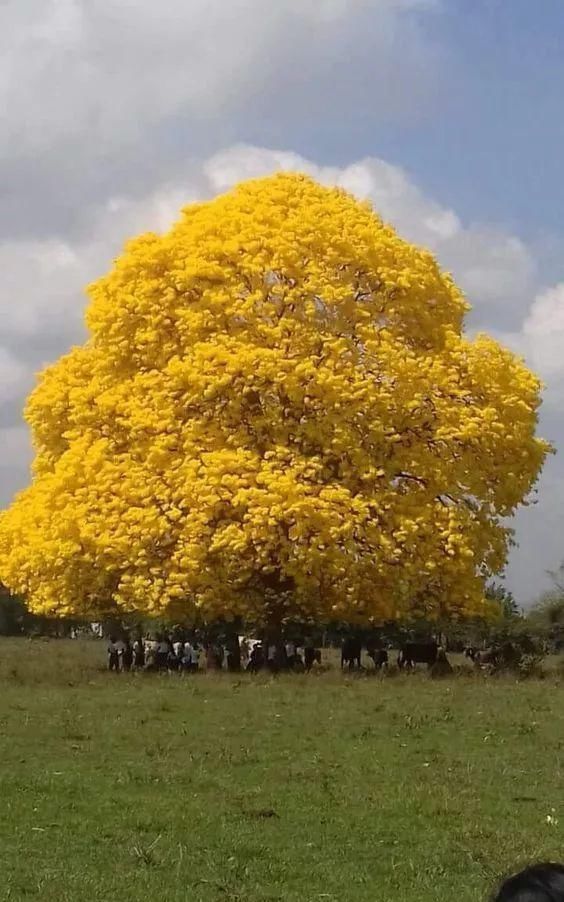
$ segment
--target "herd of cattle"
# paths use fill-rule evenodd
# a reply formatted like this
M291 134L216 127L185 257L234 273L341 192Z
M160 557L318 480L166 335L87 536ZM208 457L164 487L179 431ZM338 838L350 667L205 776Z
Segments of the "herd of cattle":
M436 641L424 641L416 642L404 642L399 649L397 661L399 669L412 669L418 664L426 664L431 668L444 653ZM341 668L352 670L356 668L360 669L362 665L362 656L363 644L361 640L350 636L344 640L341 649ZM381 646L368 642L366 648L368 656L372 659L375 669L381 670L389 665L389 653L387 649Z
M471 645L464 648L464 655L478 668L485 670L495 670L518 666L526 654L532 655L538 652L532 640L522 640L518 642L507 640L499 642L486 649L481 649ZM408 641L401 644L398 651L397 662L399 669L412 669L418 664L425 664L430 668L440 666L444 672L451 669L444 649L437 641L429 640L427 641ZM341 649L341 669L361 669L363 644L360 639L351 637L344 640ZM387 668L389 661L389 650L383 646L368 642L366 646L367 655L372 659L376 670Z

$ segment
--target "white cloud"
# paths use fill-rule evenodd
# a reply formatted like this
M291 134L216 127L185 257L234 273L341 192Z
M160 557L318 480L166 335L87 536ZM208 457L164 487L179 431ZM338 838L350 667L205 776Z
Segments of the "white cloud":
M289 136L309 127L314 117L327 130L340 130L369 118L411 120L433 101L437 54L425 36L422 21L439 5L429 0L262 0L119 0L7 0L0 5L0 162L7 176L4 202L12 228L44 235L54 225L65 230L89 217L88 207L122 189L144 196L185 161L187 145L200 154L250 130L268 141L270 128ZM31 191L42 209L29 205ZM48 205L50 216L44 220L42 210Z
M256 95L262 83L270 88L274 75L281 83L298 69L314 79L327 80L327 57L337 66L339 48L345 50L351 33L363 41L362 27L368 28L379 73L388 69L398 40L404 41L404 48L425 52L412 13L433 10L437 4L423 0L283 0L267 5L260 0L172 0L159 4L147 0L8 0L1 8L2 66L0 101L5 112L5 136L29 148L46 150L52 143L78 137L83 141L121 142L129 135L137 135L145 124L182 112L209 117ZM389 85L371 84L371 102L386 109L390 101ZM403 53L402 68L414 72L407 52ZM44 99L43 116L30 117L30 111L40 112ZM354 58L347 53L346 65L354 68Z
M82 305L80 297L72 298L84 272L84 262L77 247L59 240L49 240L42 242L6 242L0 246L0 268L2 311L3 315L2 330L3 339L31 337L39 332L49 331L69 333L82 316Z
M535 367L548 379L557 375L564 378L564 282L557 285L538 294L534 300L522 328L522 334L525 352Z
M20 396L23 387L29 380L29 375L27 369L23 363L19 360L6 348L0 347L0 409L8 402L12 401Z
M0 485L5 493L11 496L25 486L29 479L29 469L32 457L28 433L26 428L20 425L0 429Z
M0 467L12 468L22 466L26 469L31 461L31 456L28 432L26 427L21 426L8 427L0 430Z
M564 283L559 283L554 286L539 291L533 299L527 314L523 320L519 331L503 332L499 335L500 339L525 358L529 365L541 376L545 384L544 403L549 412L560 411L564 402ZM553 426L554 433L558 436L560 423L556 422Z
M541 479L537 503L518 512L515 522L516 534L520 546L512 553L509 571L509 583L512 590L521 603L527 603L536 599L541 592L551 586L549 571L557 570L564 557L562 545L562 512L564 508L564 479L559 461L555 459L547 465L546 472Z
M537 284L538 275L533 253L521 239L502 230L480 225L472 225L441 241L437 247L442 262L455 273L471 301L484 306L490 313L488 323L500 318L507 322L515 321L515 317L526 310Z

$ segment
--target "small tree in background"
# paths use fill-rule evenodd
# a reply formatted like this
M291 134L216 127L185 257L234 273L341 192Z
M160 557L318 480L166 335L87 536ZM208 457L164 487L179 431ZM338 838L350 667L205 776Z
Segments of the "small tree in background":
M512 620L521 616L522 612L513 595L507 588L500 583L492 582L486 588L486 598L499 608L500 616L505 620Z
M550 574L553 584L552 588L545 592L527 614L527 619L533 629L543 633L556 650L561 650L564 646L564 564L556 571L551 571Z

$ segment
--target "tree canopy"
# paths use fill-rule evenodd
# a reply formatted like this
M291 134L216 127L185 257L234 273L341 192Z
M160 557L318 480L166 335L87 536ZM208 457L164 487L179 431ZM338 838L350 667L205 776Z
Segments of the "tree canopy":
M282 174L242 184L225 196L189 206L167 234L145 234L129 242L109 273L89 287L88 340L42 373L25 409L36 451L33 480L0 519L0 578L40 613L83 614L104 610L191 617L302 618L368 621L408 616L420 607L427 616L478 615L484 610L484 582L503 567L511 534L504 521L527 496L538 475L549 446L535 435L541 386L521 361L486 335L470 340L462 333L467 304L449 274L442 272L431 254L402 240L366 203L298 174Z

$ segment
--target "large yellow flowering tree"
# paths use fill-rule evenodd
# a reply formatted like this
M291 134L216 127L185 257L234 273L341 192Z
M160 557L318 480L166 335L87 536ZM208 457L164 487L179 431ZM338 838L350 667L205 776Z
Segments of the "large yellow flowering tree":
M421 609L428 615L475 615L483 609L483 581L503 567L510 538L504 519L526 498L538 475L549 446L535 435L540 383L517 358L486 336L470 341L461 332L467 305L451 277L441 271L431 253L405 242L365 204L300 175L282 174L246 183L210 202L189 206L167 235L145 234L129 243L109 274L90 286L87 320L91 338L45 371L26 408L36 451L33 481L0 520L0 578L41 613L85 613L107 610L212 619L239 615L257 621L295 617L365 621L402 617Z

